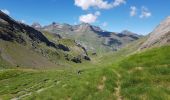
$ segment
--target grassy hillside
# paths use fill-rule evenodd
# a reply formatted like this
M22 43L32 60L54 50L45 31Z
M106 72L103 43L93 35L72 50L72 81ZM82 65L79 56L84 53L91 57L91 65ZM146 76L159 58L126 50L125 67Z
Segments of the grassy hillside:
M164 47L151 49L140 53L137 53L127 57L120 57L121 60L114 60L107 64L103 58L98 63L94 64L85 64L89 66L85 70L83 66L81 69L81 64L77 67L69 69L55 70L33 70L29 69L1 70L0 73L0 99L8 100L12 98L15 99L34 99L43 100L54 99L71 100L69 99L76 100L107 100L114 99L121 100L119 99L128 100L169 100L170 98L170 55L169 53L170 49L169 45ZM107 59L112 59L111 56L108 56Z
M170 48L169 46L165 46L165 47L150 49L152 50L148 50L142 53L136 54L126 58L119 63L119 73L121 73L121 94L124 99L131 100L138 100L142 99L151 100L169 100L170 98L170 55L169 50L170 52Z
M32 48L28 46L24 46L17 43L12 42L2 41L0 40L0 46L1 50L2 48L1 55L2 60L7 61L10 66L17 67L35 68L41 68L39 67L44 68L46 66L52 67L53 66L57 66L51 62L46 58L44 57L39 53L37 53L31 49Z

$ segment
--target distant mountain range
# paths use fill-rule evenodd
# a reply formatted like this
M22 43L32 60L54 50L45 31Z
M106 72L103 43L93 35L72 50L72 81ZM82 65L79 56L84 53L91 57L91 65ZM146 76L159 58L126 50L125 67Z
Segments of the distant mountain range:
M50 67L58 65L61 66L65 66L65 65L69 66L70 63L80 63L93 60L93 55L102 55L108 52L116 51L122 48L130 49L132 51L136 51L132 48L138 48L141 50L158 46L169 45L170 43L170 17L166 18L160 25L156 27L156 29L147 36L142 36L132 32L125 30L119 33L107 31L103 30L99 27L84 23L77 25L61 24L53 22L52 24L46 26L42 26L38 23L35 23L31 26L22 23L13 19L1 11L0 12L0 66L3 66L3 64L9 64L13 66L33 67L36 68L47 66ZM133 46L134 42L136 44Z
M137 40L143 36L137 34L129 31L127 30L123 31L119 33L106 31L101 29L100 27L95 26L85 23L84 23L77 25L61 24L53 22L52 24L43 27L40 25L41 24L35 23L31 26L41 31L47 31L54 34L58 34L62 36L63 37L70 38L76 40L76 42L84 46L88 51L97 52L101 52L116 51L123 47L129 43L130 43L133 41Z

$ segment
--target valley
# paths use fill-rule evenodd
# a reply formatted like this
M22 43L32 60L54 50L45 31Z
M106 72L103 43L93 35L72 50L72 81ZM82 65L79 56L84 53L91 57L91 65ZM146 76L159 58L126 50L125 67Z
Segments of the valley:
M170 100L170 25L170 17L168 17L157 26L150 34L145 36L125 30L121 32L114 32L106 31L97 26L86 23L82 23L77 25L61 24L54 22L51 24L43 26L38 23L33 23L31 26L16 20L0 10L0 100Z

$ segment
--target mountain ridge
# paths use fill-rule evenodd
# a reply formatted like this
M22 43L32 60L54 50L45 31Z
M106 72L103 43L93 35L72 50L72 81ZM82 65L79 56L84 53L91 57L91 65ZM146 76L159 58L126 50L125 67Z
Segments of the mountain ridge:
M70 38L75 40L79 43L83 45L86 49L90 51L94 52L98 51L94 48L99 48L99 51L103 52L112 51L116 51L123 47L127 44L133 41L137 40L143 36L137 34L126 30L127 33L130 33L128 34L122 34L121 32L119 33L106 31L97 26L91 25L87 23L82 23L77 25L61 24L55 22L51 23L53 24L47 25L38 30L45 31L47 31L54 34L58 34L62 36L63 37Z

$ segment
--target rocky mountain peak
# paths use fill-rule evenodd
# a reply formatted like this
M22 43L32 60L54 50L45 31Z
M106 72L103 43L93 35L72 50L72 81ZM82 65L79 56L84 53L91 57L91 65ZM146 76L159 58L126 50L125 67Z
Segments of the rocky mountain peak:
M136 33L131 32L128 30L124 30L120 33L126 35L134 35Z
M31 26L36 29L42 28L41 24L37 23L39 22L34 22Z
M82 23L82 24L75 26L77 27L76 31L83 32L93 31L96 32L104 32L101 28L93 25L91 25L87 23Z
M90 24L86 23L82 23L82 24L75 26L78 28L75 30L79 32L92 31L92 26Z
M117 34L119 37L130 37L134 39L139 39L139 38L143 36L141 35L139 35L128 30L125 30Z

